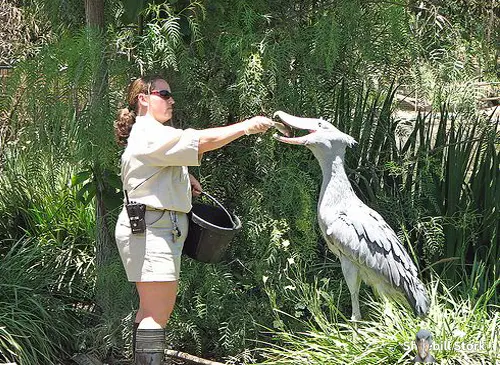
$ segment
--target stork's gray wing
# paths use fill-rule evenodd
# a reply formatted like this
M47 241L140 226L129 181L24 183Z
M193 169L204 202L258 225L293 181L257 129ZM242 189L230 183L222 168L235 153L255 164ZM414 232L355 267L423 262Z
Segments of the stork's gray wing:
M377 212L361 203L350 207L330 218L326 228L326 238L353 262L383 277L394 287L403 291L414 308L416 312L425 311L428 302L423 285L418 278L416 267L395 233L392 229Z

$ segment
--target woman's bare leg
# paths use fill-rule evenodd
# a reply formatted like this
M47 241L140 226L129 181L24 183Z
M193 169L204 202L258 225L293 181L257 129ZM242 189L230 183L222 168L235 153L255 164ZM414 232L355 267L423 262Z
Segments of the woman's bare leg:
M139 311L137 312L135 322L139 323L139 329L157 329L165 327L173 310L177 294L178 282L176 281L170 281L166 282L137 282L136 285L140 299Z

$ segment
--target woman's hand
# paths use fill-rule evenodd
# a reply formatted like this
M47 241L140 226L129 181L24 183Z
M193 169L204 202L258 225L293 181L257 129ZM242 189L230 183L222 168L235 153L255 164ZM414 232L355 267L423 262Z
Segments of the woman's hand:
M266 132L272 125L273 127L273 121L270 119L266 117L262 116L256 116L241 122L244 126L244 131L246 135L259 133Z
M202 192L202 188L200 183L199 182L193 175L189 174L189 178L192 190L192 194L195 198L196 197L200 196Z

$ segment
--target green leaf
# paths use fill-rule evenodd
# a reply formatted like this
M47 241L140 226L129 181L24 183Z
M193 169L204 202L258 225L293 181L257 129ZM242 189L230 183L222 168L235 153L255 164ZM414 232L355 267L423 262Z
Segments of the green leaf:
M87 198L85 200L84 204L87 205L89 204L91 200L95 197L96 193L96 184L94 183L89 183L86 185L89 185L88 190Z
M86 171L81 171L71 176L71 187L73 187L82 183L89 179L92 173L90 170L84 170Z
M122 205L123 201L123 195L119 192L117 192L111 189L107 189L102 193L102 198L106 207L110 210L112 210L116 209Z
M122 182L120 176L117 174L109 170L105 170L104 175L104 180L107 184L115 189L121 190L122 188Z
M95 196L96 190L96 185L94 181L89 181L79 190L78 191L76 195L77 200L85 205L87 205L91 199Z
M125 11L122 15L122 20L125 24L136 23L138 18L138 16L143 9L146 1L144 0L121 0L122 3L124 7Z

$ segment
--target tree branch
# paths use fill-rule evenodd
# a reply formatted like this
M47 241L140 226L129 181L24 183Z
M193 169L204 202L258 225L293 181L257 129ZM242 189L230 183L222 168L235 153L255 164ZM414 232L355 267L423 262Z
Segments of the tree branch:
M196 364L207 365L223 365L225 364L205 359L179 351L167 349L165 353L169 356L188 361Z

